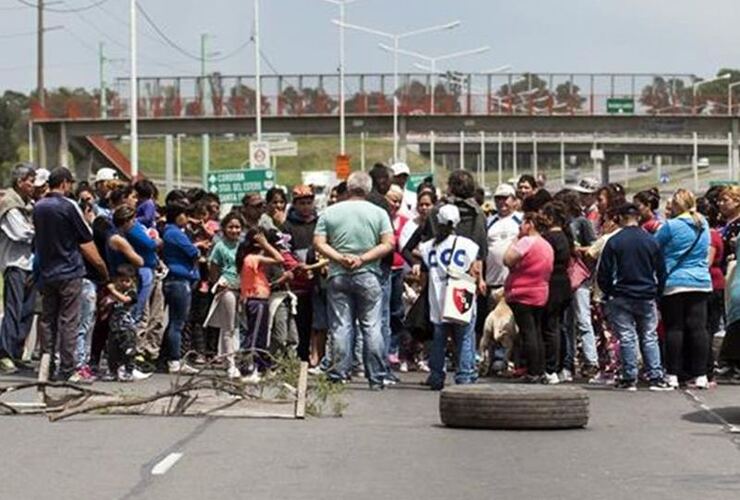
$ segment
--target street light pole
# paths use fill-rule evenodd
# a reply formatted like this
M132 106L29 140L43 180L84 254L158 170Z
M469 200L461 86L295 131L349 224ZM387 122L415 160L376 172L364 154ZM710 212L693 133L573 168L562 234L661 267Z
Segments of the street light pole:
M382 43L379 45L381 49L390 52L398 53L423 60L430 64L429 68L424 68L429 70L433 80L431 83L432 87L432 94L436 87L437 75L437 62L478 54L490 50L490 46L484 46L474 49L447 54L445 55L432 57L420 53L402 49L395 47L392 48ZM435 100L433 94L432 96L431 109L431 115L435 114Z
M340 123L340 155L346 155L346 120L345 87L345 29L343 25L346 21L346 6L357 0L323 0L329 3L339 6L340 15L339 36L339 96L340 101L339 105Z
M692 84L693 102L692 101L693 107L693 114L696 114L697 110L697 105L696 100L698 88L704 85L718 81L731 78L731 74L727 73L710 80L705 80L696 82Z
M424 28L404 33L398 34L390 33L366 27L348 23L337 20L331 21L340 27L347 28L386 38L393 42L394 60L394 91L393 95L394 103L393 108L394 140L394 162L398 161L399 143L399 132L398 128L399 120L399 104L396 94L398 90L399 84L398 53L401 40L409 37L428 33L453 29L461 25L461 21L456 21L441 25Z
M259 0L254 0L254 34L255 56L255 71L256 83L255 87L256 99L256 127L257 141L261 143L262 137L262 116L261 101L262 97L261 84L261 68L260 29L260 23Z
M136 14L137 6L136 0L130 0L130 88L130 152L131 174L133 178L137 177L139 172L138 143L138 88L137 65L137 28L136 24L137 16Z

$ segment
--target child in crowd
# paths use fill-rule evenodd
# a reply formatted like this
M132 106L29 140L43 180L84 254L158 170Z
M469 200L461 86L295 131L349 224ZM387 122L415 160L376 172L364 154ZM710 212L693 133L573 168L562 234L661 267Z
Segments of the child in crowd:
M247 369L250 373L248 382L258 382L260 378L259 370L267 368L269 364L265 355L268 348L270 284L267 275L267 266L284 264L284 257L267 240L265 234L256 228L252 228L248 232L244 240L240 245L237 252L236 261L237 271L240 275L241 281L241 299L244 309L246 320L246 335L243 343L245 350L252 354L252 361L248 364Z
M214 297L207 317L204 324L208 328L217 328L219 332L219 355L226 356L227 374L229 378L235 379L241 377L241 373L236 364L236 354L239 350L240 344L239 340L237 314L240 284L236 261L236 257L244 223L238 212L231 212L225 216L221 223L223 237L216 242L209 257L209 275Z
M121 382L126 382L145 379L152 375L142 373L134 368L134 359L136 352L136 324L134 318L134 308L136 304L137 296L136 280L137 274L136 269L130 264L120 264L116 270L116 275L112 283L108 285L109 296L113 302L112 311L109 321L110 332L107 344L109 374L107 378L111 381L114 377Z
M271 231L268 235L268 242L279 251L284 260L284 265L268 265L268 277L271 287L271 292L269 304L270 322L270 330L268 338L269 351L272 355L296 351L298 344L298 333L296 324L297 304L297 298L291 291L291 285L301 272L301 265L289 249L290 236L276 231Z

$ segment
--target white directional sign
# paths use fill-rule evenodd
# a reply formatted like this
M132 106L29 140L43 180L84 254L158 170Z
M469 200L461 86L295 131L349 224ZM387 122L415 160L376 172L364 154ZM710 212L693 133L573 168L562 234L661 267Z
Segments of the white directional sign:
M276 157L294 157L298 156L298 143L295 141L291 141L283 140L285 141L274 142L270 142L270 152L271 156Z
M254 141L250 143L250 168L255 169L269 169L271 166L270 142L260 142Z

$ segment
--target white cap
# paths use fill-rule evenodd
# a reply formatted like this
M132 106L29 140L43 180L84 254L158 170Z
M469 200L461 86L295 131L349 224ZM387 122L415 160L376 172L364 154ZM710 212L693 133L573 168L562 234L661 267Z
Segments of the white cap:
M457 206L451 204L447 204L440 208L437 214L437 220L440 224L445 225L452 225L452 227L456 227L460 221L460 214L459 210Z
M394 176L405 175L410 175L410 170L407 164L402 162L392 164L391 169L392 171Z
M516 191L512 185L504 183L501 183L497 188L494 194L494 198L499 197L516 197Z
M34 186L37 187L41 187L47 184L50 175L50 171L44 168L40 168L35 171L35 175Z
M96 184L97 182L114 180L118 178L117 173L114 169L105 167L99 169L96 174L95 180Z

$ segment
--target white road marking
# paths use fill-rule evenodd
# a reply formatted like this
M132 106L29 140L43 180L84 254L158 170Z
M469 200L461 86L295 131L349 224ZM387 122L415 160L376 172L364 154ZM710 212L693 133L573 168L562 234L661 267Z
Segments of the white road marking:
M177 461L184 455L181 453L171 453L153 467L151 473L153 475L163 475L173 466L177 463Z

